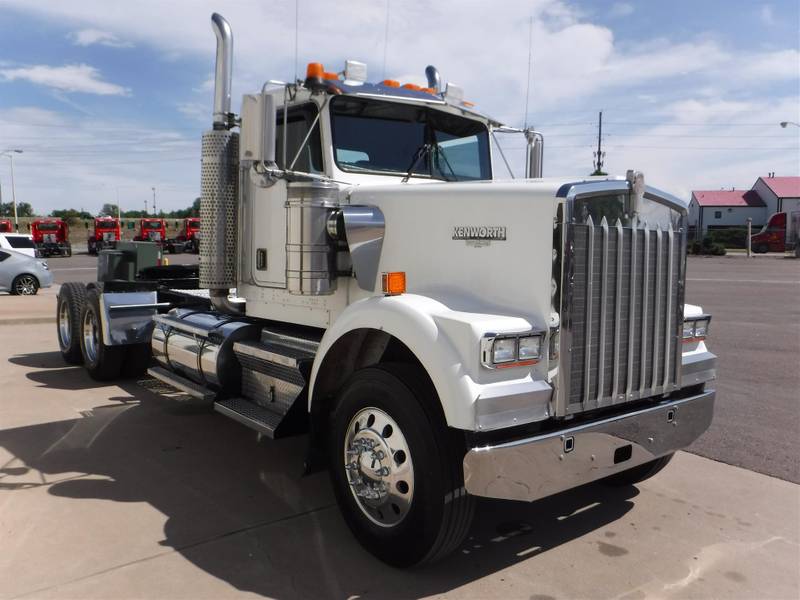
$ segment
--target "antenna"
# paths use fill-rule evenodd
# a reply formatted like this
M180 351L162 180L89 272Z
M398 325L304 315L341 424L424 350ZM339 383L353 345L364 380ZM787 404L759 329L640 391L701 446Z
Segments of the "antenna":
M390 7L390 0L386 0L386 7L385 30L384 43L383 66L383 79L386 79L386 70L387 54L389 34Z
M531 78L532 54L532 31L533 19L532 15L529 19L529 37L528 60L526 91L525 103L524 124L523 129L527 129L528 119Z
M294 81L296 82L298 78L298 40L299 18L299 0L295 0L295 27L294 68Z
M594 162L595 170L592 174L594 176L599 176L608 175L602 169L604 161L605 153L602 149L602 111L599 112L598 131L598 142L597 151L593 153L595 160Z

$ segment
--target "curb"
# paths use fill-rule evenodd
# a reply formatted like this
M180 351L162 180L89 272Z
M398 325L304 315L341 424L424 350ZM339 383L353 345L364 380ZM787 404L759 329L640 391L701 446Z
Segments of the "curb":
M32 318L8 319L0 319L0 326L27 325L47 323L56 323L56 317L30 317Z

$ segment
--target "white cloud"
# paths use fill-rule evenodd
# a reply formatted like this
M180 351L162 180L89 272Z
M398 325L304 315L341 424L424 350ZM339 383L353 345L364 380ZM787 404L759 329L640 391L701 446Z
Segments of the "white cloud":
M612 6L609 12L610 16L615 17L623 17L630 16L635 11L635 7L631 3L627 2L615 2Z
M132 43L121 40L115 35L110 32L97 29L84 29L71 33L68 37L72 40L75 45L82 46L100 45L117 48L125 48L132 47Z
M67 92L76 92L103 95L130 95L130 89L102 80L97 68L84 64L59 66L37 65L23 67L0 69L0 75L7 81L14 81L21 80Z

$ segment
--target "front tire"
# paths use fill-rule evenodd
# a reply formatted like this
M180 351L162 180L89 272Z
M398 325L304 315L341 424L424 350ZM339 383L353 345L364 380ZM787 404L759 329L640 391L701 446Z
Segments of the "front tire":
M84 364L90 376L97 381L108 381L117 378L120 374L124 356L125 346L109 346L104 344L100 314L100 296L97 289L90 289L87 293L81 316L81 326L80 345Z
M80 344L81 330L81 317L83 306L86 300L86 287L82 283L68 282L61 286L57 299L57 336L62 357L69 364L80 365L83 361Z
M13 280L10 292L13 295L36 295L39 288L39 283L37 278L31 274L20 274Z
M436 408L437 398L423 370L409 365L386 364L362 369L354 374L341 390L332 418L332 433L330 437L331 477L336 498L345 520L359 542L375 556L392 566L405 567L432 562L445 557L458 547L468 532L474 513L474 499L464 491L462 462L465 450L462 436L447 427Z

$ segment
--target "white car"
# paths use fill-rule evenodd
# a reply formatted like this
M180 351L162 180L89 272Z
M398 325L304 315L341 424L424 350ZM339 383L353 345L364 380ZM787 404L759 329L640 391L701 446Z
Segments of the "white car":
M18 252L32 257L36 257L36 250L32 236L28 234L10 233L0 233L0 249L10 250Z
M53 282L53 277L46 262L40 259L34 258L16 251L0 249L0 292L8 292L13 295L35 295L40 287L50 287Z

